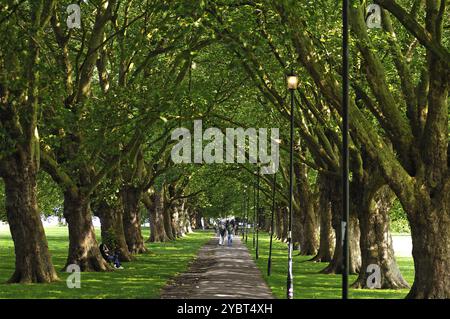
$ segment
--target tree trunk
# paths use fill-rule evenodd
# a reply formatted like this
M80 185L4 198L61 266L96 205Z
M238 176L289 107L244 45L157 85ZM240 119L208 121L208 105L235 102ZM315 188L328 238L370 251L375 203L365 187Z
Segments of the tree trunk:
M287 207L283 207L282 210L282 223L283 221L282 237L283 241L285 241L287 240L288 230L288 217L289 219L288 213L288 209Z
M328 178L325 175L321 174L318 176L319 190L319 198L318 202L317 209L319 213L320 221L320 240L318 253L310 261L323 262L331 262L334 251L335 236L333 227L332 226L332 217L330 196L330 192L331 192Z
M303 228L304 236L303 234L301 245L301 255L314 255L317 253L319 245L319 235L318 230L317 219L315 213L314 206L312 201L308 200L308 201L304 203L302 218Z
M447 181L440 192L432 198L427 194L423 194L423 189L417 187L418 199L414 212L408 214L408 218L410 222L413 248L412 252L414 260L415 274L414 282L406 298L423 299L450 299L450 293L450 199L450 181Z
M79 192L75 193L67 190L64 194L64 216L68 223L69 233L69 252L65 268L72 264L76 264L80 266L81 271L105 271L110 269L109 265L103 258L100 252L98 243L96 239L94 228L92 222L92 217L90 209L90 201L89 197Z
M109 204L103 199L99 204L97 208L97 214L100 219L101 223L101 230L102 242L107 244L110 247L116 246L115 247L119 254L120 261L128 262L132 260L132 257L128 249L127 243L125 237L123 225L123 208L119 199L115 204ZM108 243L108 241L113 241L113 243Z
M281 207L277 206L276 205L275 214L275 231L276 237L277 239L282 240L282 211Z
M294 170L296 178L296 195L297 193L299 212L295 218L300 220L296 221L294 219L294 224L300 224L297 226L301 233L298 237L300 246L300 255L316 255L319 245L318 223L316 213L314 207L314 202L308 180L308 175L307 166L303 164L294 164Z
M142 193L140 189L135 187L129 186L124 186L121 192L124 211L123 218L123 224L126 242L127 242L128 250L133 254L138 254L146 252L147 250L145 246L141 230L141 221L139 211L139 205Z
M170 203L166 200L168 199L164 199L163 219L164 228L169 240L175 240L176 238L176 236L174 236L172 225L172 221Z
M146 192L143 196L143 202L147 209L149 214L150 226L150 236L147 242L165 242L169 240L169 238L166 233L164 226L163 214L164 206L163 196L159 193L156 190L150 197Z
M322 273L333 273L338 274L342 273L343 244L342 237L342 228L341 223L342 217L342 189L340 179L335 179L332 188L331 196L332 208L332 224L336 234L335 249L332 260L328 266L320 272ZM359 272L361 265L361 253L359 245L360 233L358 220L355 212L352 210L350 213L348 226L349 236L349 273L354 274Z
M378 288L385 289L396 289L409 288L409 286L402 276L396 263L391 235L389 229L389 212L395 197L394 193L386 186L378 187L372 190L366 188L364 192L364 197L358 211L361 233L361 238L360 243L362 258L362 267L358 277L351 287L356 288L373 288L367 285L367 280L373 270L367 271L370 264L377 265L380 270L380 279Z
M197 215L196 211L192 206L188 205L187 204L186 213L186 220L187 218L186 227L187 233L192 233L193 231L196 227L196 215Z
M176 212L177 220L176 220L178 232L178 236L182 237L185 236L186 232L186 228L185 211L185 202L182 200L180 200L179 203L176 208Z
M187 234L192 233L193 233L193 229L192 225L191 220L193 220L191 212L191 209L186 203L185 208L185 212L184 210L185 218L185 226L186 232Z
M302 219L302 213L300 209L299 210L297 205L293 205L293 210L292 231L292 238L293 248L294 252L298 252L300 255L300 245L304 240L304 236L305 236Z
M36 169L32 163L25 163L18 158L13 158L5 163L5 172L1 174L5 183L5 205L7 217L15 249L15 270L8 283L48 283L58 280L50 255L45 234L38 209L36 196L37 192L36 181Z
M181 237L182 233L181 235L180 229L178 224L179 220L178 215L178 208L176 205L176 203L172 203L170 211L170 216L172 232L174 238L175 238Z
M194 210L192 215L191 216L191 224L194 230L195 229L202 229L202 220L203 216L202 215L198 210Z

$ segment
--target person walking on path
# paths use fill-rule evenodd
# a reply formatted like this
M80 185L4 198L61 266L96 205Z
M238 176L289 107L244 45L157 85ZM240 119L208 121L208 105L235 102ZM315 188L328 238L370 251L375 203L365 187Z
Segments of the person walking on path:
M219 225L219 245L224 245L225 236L226 230L226 228L223 222L222 221Z
M232 246L232 242L233 238L234 228L232 224L233 223L228 223L227 227L228 239L228 245L229 247Z

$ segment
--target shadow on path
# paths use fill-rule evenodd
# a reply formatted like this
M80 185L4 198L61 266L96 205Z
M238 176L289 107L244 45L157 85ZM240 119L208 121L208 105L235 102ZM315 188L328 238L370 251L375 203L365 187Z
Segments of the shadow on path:
M211 239L207 244L200 249L197 257L191 265L188 271L174 278L173 282L164 288L161 295L161 299L216 299L220 298L233 299L270 299L274 298L269 288L263 279L261 274L251 257L247 249L241 242L239 236L234 236L232 247L222 246L218 246L218 238Z

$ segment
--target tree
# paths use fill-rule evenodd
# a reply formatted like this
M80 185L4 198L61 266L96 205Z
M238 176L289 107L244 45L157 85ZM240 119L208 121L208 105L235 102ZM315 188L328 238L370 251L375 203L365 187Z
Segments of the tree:
M449 297L450 277L443 269L447 269L450 263L448 248L449 237L447 231L450 219L449 203L450 199L449 193L450 181L448 174L448 66L440 57L438 52L426 43L424 60L419 52L413 55L422 66L421 72L415 85L411 83L412 78L402 72L409 69L405 59L398 55L398 45L391 46L388 52L393 55L395 67L402 84L400 90L403 101L395 98L389 86L386 71L378 56L372 50L373 42L369 37L365 26L363 8L358 1L354 1L351 7L351 25L358 49L365 64L363 72L376 102L373 109L370 103L367 105L393 146L393 151L389 148L362 112L352 100L350 103L351 129L356 138L366 147L368 155L377 162L385 179L396 194L408 215L413 241L413 254L415 266L415 280L408 297L413 298L445 298ZM311 37L295 28L299 20L305 26L303 19L280 5L276 7L282 20L290 28L292 39L298 54L298 60L307 70L322 93L336 111L341 112L341 88L336 74L337 66L330 72L326 71L326 62L322 60L313 45ZM445 13L445 5L443 1L427 1L425 7L426 22L425 28L434 43L442 49L442 18ZM406 108L399 108L396 103L406 104ZM378 1L382 5L393 1ZM386 9L396 11L386 5Z
M0 9L0 28L3 46L0 50L0 105L0 130L1 138L0 167L0 175L3 179L5 188L5 205L7 218L15 246L15 252L16 260L14 273L8 282L13 283L30 283L34 282L45 283L54 281L58 278L52 263L37 203L37 195L36 180L39 167L39 144L38 121L40 104L39 95L42 91L43 83L40 78L41 60L41 42L55 3L54 1L32 1L24 3L21 9L25 14L24 22L18 11L18 4ZM27 29L21 31L20 25Z

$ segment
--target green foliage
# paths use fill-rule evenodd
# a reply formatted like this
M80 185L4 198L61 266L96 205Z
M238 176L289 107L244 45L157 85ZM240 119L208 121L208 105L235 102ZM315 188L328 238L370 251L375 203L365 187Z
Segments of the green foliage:
M410 228L405 211L403 209L398 199L394 200L394 204L389 213L390 221L390 228L391 232L396 233L410 233Z

